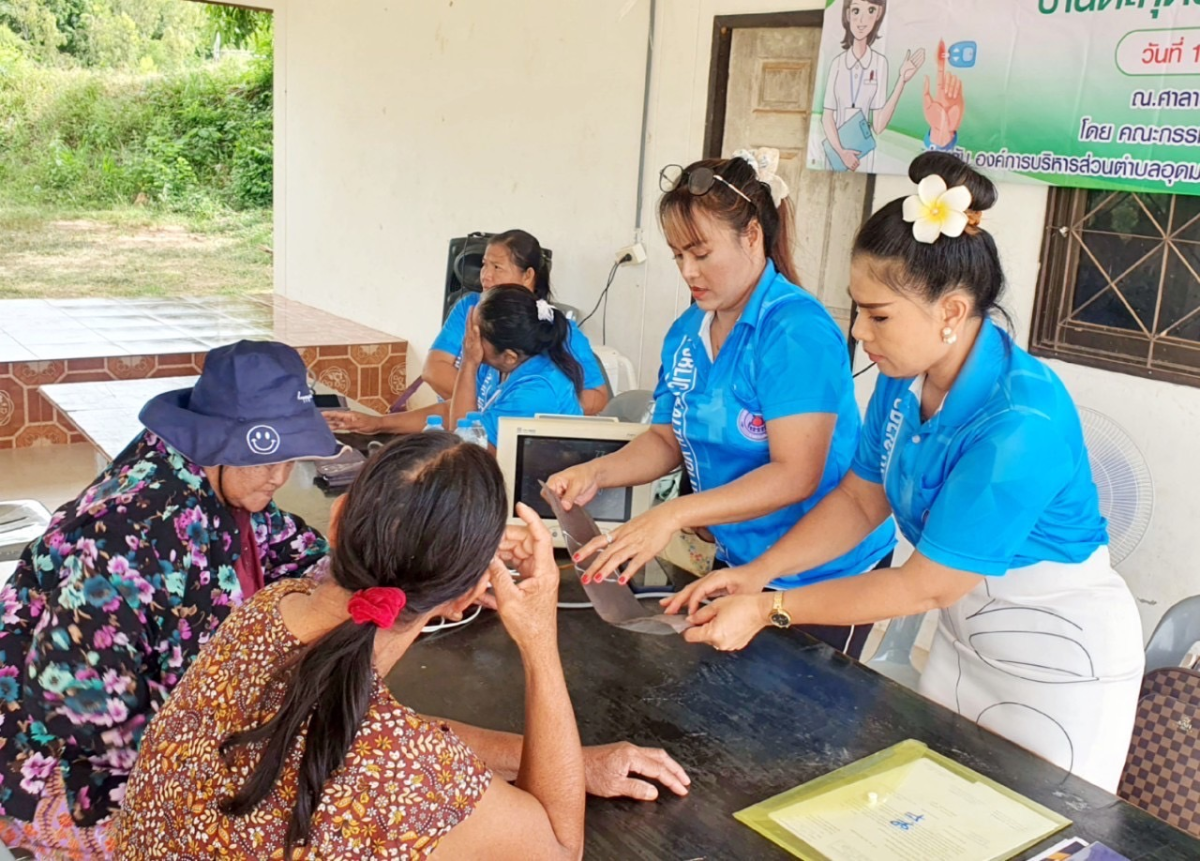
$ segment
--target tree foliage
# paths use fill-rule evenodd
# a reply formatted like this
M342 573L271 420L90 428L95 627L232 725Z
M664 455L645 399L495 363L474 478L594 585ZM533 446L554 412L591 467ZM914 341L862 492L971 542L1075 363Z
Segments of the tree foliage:
M147 73L176 71L212 57L216 45L261 51L272 35L272 15L240 8L172 0L0 0L0 30L7 30L23 43L24 54L44 65L73 66ZM10 40L0 36L0 44Z
M197 213L271 207L273 191L273 63L271 15L177 0L0 0L0 206L7 202L104 207L143 201L166 208ZM248 46L250 52L213 62L213 47Z

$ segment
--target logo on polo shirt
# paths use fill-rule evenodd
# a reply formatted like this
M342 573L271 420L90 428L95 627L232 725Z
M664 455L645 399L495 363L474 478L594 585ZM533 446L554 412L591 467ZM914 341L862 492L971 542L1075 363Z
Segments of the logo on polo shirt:
M276 430L268 425L256 425L247 432L247 445L254 454L265 456L273 454L279 449L281 442L280 437Z
M884 430L883 449L880 456L880 471L886 474L894 451L899 434L904 422L904 416L901 410L902 398L897 397L889 414L887 423Z
M766 423L762 416L755 414L743 409L739 414L737 421L737 428L745 438L753 442L761 442L767 440L767 428Z

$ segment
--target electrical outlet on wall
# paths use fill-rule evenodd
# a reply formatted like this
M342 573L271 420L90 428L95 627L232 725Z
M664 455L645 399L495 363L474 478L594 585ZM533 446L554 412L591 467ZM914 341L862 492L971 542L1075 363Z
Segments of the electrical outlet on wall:
M647 258L645 249L640 241L628 246L622 248L616 253L615 258L619 265L627 265L634 266L644 264Z

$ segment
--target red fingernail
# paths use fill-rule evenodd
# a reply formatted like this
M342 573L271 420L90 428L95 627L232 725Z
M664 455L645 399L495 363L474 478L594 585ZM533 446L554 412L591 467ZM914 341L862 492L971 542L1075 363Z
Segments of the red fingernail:
M629 577L623 577L618 580L619 585L625 585L628 581Z
M588 585L590 582L590 578L586 575L585 575L581 578L581 582L585 585Z
M572 556L573 561L578 562L581 558L581 554L577 553Z

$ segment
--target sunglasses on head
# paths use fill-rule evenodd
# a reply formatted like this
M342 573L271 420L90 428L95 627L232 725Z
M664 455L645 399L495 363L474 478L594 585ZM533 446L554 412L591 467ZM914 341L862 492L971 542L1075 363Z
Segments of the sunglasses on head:
M719 182L753 206L753 201L742 191L712 169L705 166L689 171L677 164L671 164L662 169L659 179L660 189L665 192L673 191L685 182L687 190L694 196L704 196Z

